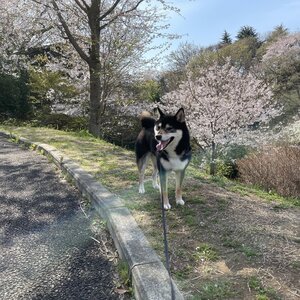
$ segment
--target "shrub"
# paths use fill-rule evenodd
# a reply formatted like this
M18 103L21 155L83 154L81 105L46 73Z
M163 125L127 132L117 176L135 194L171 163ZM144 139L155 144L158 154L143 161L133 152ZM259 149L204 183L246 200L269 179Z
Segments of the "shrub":
M280 147L268 147L259 152L253 153L237 161L237 164L240 178L242 182L253 184L262 187L268 191L274 191L283 196L294 197L300 197L300 146L282 146Z
M55 114L45 115L39 119L42 119L35 124L39 126L41 125L61 130L77 131L86 129L87 127L87 119L83 117L75 117L60 113L61 114Z
M131 149L133 149L135 144L136 139L141 129L141 125L139 120L137 117L129 116L121 116L117 114L112 113L105 117L103 122L101 125L101 137L106 140L117 145Z
M234 160L217 160L216 165L217 172L216 173L217 176L223 176L230 179L235 179L237 176L237 170L236 165Z
M236 163L236 160L245 157L248 152L251 151L249 147L242 145L232 144L228 146L223 148L218 148L218 157L215 161L216 167L216 175L218 176L225 177L231 179L236 179L238 176L238 171ZM211 159L209 150L207 148L200 151L193 151L194 162L196 160L200 167L203 172L209 174L210 170L210 159ZM197 149L197 144L192 144L193 148Z
M19 77L14 76L2 73L0 73L0 119L4 120L9 118L26 119L30 113L31 109L30 105L28 101L28 97L29 91L27 85L27 76L26 71L21 71Z

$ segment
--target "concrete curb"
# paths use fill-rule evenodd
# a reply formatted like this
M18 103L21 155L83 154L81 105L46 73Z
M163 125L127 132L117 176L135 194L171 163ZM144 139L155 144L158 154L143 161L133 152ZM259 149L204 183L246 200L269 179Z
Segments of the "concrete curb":
M97 212L107 223L111 235L121 258L127 261L131 272L135 298L138 300L165 300L172 299L172 287L174 290L175 300L184 299L174 282L171 283L170 278L166 269L160 259L152 248L128 209L124 205L123 200L110 192L97 181L89 174L56 149L50 145L32 142L25 138L19 137L6 132L0 132L7 137L16 139L20 144L24 144L28 147L32 147L36 150L40 151L52 160L56 165L70 176L81 193L91 201Z

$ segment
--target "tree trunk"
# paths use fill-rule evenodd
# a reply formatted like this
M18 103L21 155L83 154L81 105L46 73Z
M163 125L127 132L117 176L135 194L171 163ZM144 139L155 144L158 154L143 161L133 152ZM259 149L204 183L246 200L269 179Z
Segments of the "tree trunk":
M216 173L216 146L214 141L213 140L212 145L211 161L210 164L210 175L214 176Z
M93 135L98 136L100 135L101 116L103 103L101 97L101 75L100 52L100 28L99 24L100 6L100 0L91 0L91 6L88 12L88 18L89 26L91 30L91 35L90 58L89 62L90 84L90 101L89 106L90 110L89 115L89 130Z
M89 132L96 136L100 136L102 108L103 104L101 100L101 92L100 71L100 66L95 65L94 68L92 67L89 68L90 76L90 95L89 110L90 108L89 115L89 124L88 126Z

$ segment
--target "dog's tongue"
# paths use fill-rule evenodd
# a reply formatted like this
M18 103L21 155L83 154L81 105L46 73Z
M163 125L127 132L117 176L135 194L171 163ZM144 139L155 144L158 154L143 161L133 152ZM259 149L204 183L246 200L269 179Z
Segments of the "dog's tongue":
M168 140L166 141L159 141L159 142L156 146L157 151L162 151L166 146L168 142Z

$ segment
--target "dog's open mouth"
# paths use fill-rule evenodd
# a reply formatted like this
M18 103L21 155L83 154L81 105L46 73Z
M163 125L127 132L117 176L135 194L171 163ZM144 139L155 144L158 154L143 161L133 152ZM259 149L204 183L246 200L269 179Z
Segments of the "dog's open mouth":
M158 144L156 146L157 151L162 151L173 141L174 137L171 137L171 138L165 141L158 141Z

